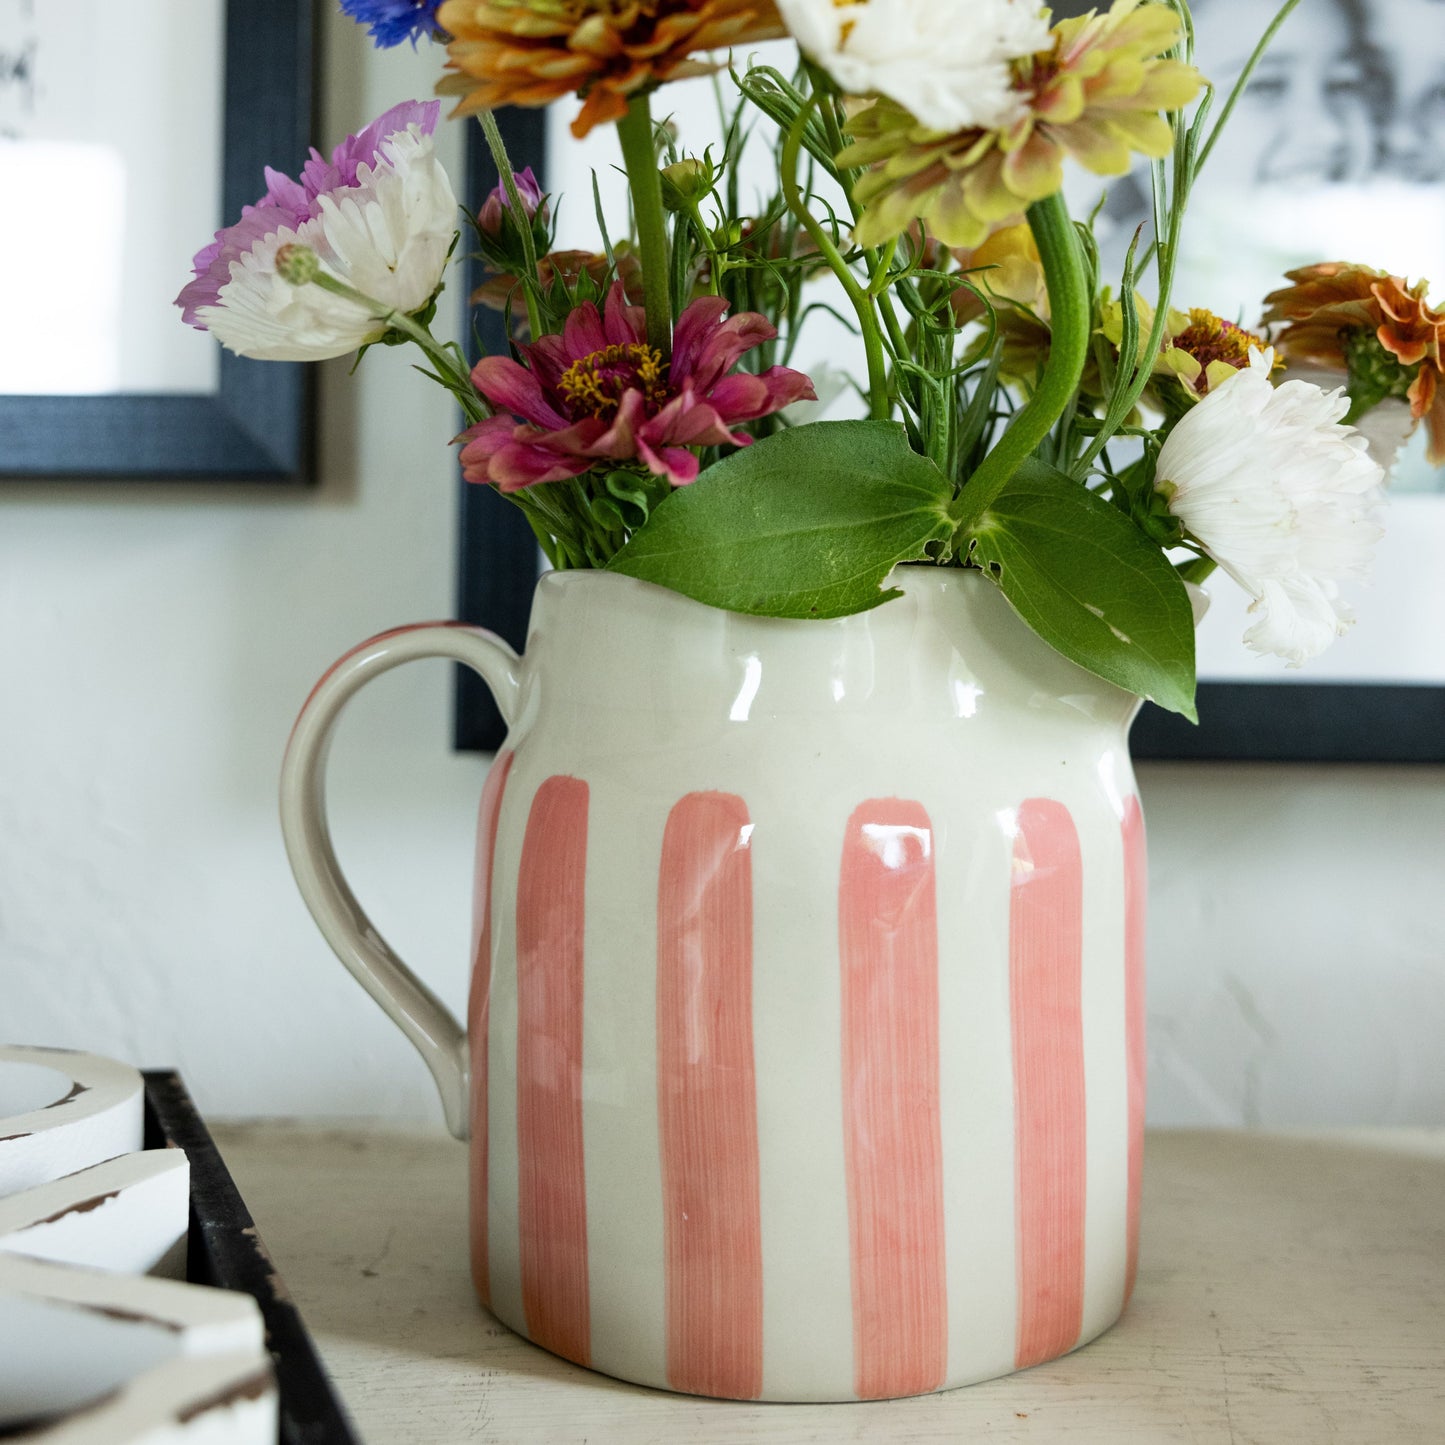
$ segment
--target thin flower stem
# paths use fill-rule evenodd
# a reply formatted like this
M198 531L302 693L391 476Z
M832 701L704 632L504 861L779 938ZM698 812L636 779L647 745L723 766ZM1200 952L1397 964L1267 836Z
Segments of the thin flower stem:
M907 336L899 320L893 304L891 270L898 244L896 237L885 249L884 258L880 261L879 252L871 250L863 252L870 271L870 293L874 298L897 360L912 354ZM829 149L835 157L845 148L845 141L835 107L832 83L826 72L810 61L806 65L811 94L818 107ZM842 186L855 224L862 213L853 195L852 172L845 176L833 169Z
M960 532L976 524L1007 485L1019 467L1045 439L1074 398L1088 356L1091 322L1091 302L1088 275L1079 238L1061 193L1029 206L1027 217L1038 246L1047 285L1052 323L1052 334L1048 358L1038 386L954 502L949 512Z
M721 284L727 267L726 259L719 250L714 235L702 216L700 205L695 199L687 203L686 214L709 258L710 292L713 296L722 296Z
M1155 249L1158 289L1154 320L1140 354L1132 380L1122 396L1111 402L1109 424L1100 430L1073 469L1076 477L1085 476L1126 417L1131 414L1150 380L1164 342L1180 245L1188 191L1188 177L1181 176L1176 166L1173 193L1169 207L1166 242ZM1156 178L1156 214L1162 204L1163 184Z
M457 398L470 422L482 421L490 414L465 368L458 363L447 347L437 341L426 326L372 298L327 273L320 272L310 278L310 284L366 309L382 326L402 334L419 346L438 373L439 377Z
M670 246L655 147L649 95L645 92L631 99L627 114L618 121L618 133L629 184L639 245L649 345L666 360L671 357L672 317Z
M485 109L478 117L521 239L527 272L523 287L531 338L535 341L542 333L540 313L535 294L540 282L532 230L516 182L514 171L493 112Z
M837 277L857 314L867 353L871 420L887 420L891 412L885 351L873 297L858 281L824 228L810 212L798 185L797 170L805 129L816 101L815 97L801 109L788 132L781 157L780 178L784 199L799 223L806 229L821 255Z
M898 238L894 237L880 252L875 253L870 269L870 281L869 290L872 295L877 296L884 294L889 288L891 283L891 267L898 248Z
M1265 32L1235 84L1220 115L1198 157L1195 168L1196 175L1206 163L1221 132L1225 129L1237 104L1260 62L1275 38L1279 30L1299 4L1301 0L1286 0Z

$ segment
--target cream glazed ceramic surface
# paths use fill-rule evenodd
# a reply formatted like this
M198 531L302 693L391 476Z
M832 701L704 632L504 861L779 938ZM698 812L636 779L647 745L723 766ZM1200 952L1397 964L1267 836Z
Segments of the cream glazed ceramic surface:
M969 1383L1047 1360L1094 1338L1117 1319L1133 1286L1143 1117L1143 832L1125 737L1138 700L1074 667L1035 638L981 573L909 567L894 574L905 595L866 614L826 623L756 619L713 610L651 585L604 573L549 574L540 581L525 660L475 628L408 628L362 645L322 680L296 726L283 780L283 822L301 890L336 951L421 1049L439 1082L454 1131L472 1133L473 1271L482 1299L510 1327L563 1356L647 1385L719 1396L807 1401L894 1397ZM417 656L467 661L489 681L511 728L481 800L471 1041L385 947L346 888L327 841L322 798L325 745L344 701L371 676Z

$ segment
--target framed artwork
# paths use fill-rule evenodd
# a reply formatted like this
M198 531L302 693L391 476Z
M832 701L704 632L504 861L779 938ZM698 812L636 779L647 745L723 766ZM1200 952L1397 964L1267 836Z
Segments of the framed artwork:
M0 236L0 273L6 284L6 338L0 350L0 479L307 480L310 468L311 381L302 365L252 362L221 351L210 336L183 326L171 301L190 276L194 245L257 199L266 164L303 156L313 134L313 0L189 0L137 0L120 7L101 0L0 0L0 180L9 195L31 198Z
M1445 286L1445 46L1445 0L1306 0L1284 26L1246 93L1195 192L1173 304L1204 307L1250 326L1289 268L1322 260L1348 259ZM1199 638L1199 727L1147 705L1132 733L1135 757L1160 760L1445 763L1445 568L1445 474L1428 466L1419 433L1400 452L1373 583L1354 590L1357 625L1321 658L1295 672L1244 649L1247 597L1221 576ZM464 487L462 542L463 617L490 625L520 647L536 562L536 547L525 525L496 498ZM1200 69L1227 94L1275 7L1255 0L1194 0ZM561 245L585 245L593 170L609 207L622 199L610 163L608 128L598 128L585 144L559 143L547 169L549 188L572 199L563 213ZM1098 229L1106 272L1121 273L1128 240L1150 212L1147 172L1110 182ZM686 82L664 91L684 139L699 148L716 135L716 107L706 82ZM507 118L513 156L543 173L547 128L536 111ZM487 748L500 743L499 718L477 728L464 684L457 737ZM472 197L496 184L479 138L473 143ZM804 341L796 365L839 354L838 336ZM1071 195L1076 215L1087 214L1098 197L1098 182L1084 175ZM1055 4L1059 15L1092 8L1090 0Z
M1183 309L1198 305L1251 327L1289 269L1319 261L1347 260L1434 283L1437 306L1445 294L1445 0L1305 0L1281 28L1199 181L1191 204L1173 303ZM1323 761L1445 762L1445 576L1437 561L1445 546L1445 473L1427 464L1423 428L1399 451L1372 580L1347 593L1359 620L1348 634L1302 670L1253 656L1239 641L1250 621L1243 592L1221 577L1199 635L1200 727L1150 708L1132 735L1135 757ZM1227 94L1276 6L1253 0L1193 0L1199 69ZM1099 230L1105 263L1118 275L1128 239L1148 215L1147 174L1136 174L1110 186ZM1375 412L1366 424L1388 448L1404 433L1402 406L1394 418ZM1318 375L1309 378L1331 387L1343 379Z

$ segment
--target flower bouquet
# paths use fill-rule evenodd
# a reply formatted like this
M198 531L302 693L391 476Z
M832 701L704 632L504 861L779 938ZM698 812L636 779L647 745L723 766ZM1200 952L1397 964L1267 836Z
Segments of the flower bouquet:
M344 0L381 46L430 38L447 48L441 90L481 119L502 180L469 220L492 280L480 297L508 313L512 352L475 360L429 330L458 233L454 193L432 149L438 102L400 105L292 178L268 171L266 194L196 259L196 279L180 294L185 318L246 356L312 360L411 342L466 415L460 460L468 481L497 488L521 507L552 567L610 569L735 612L794 618L837 618L888 602L885 580L899 563L982 570L1042 639L1091 672L1187 716L1194 710L1193 622L1186 586L1220 566L1254 598L1249 646L1299 663L1321 651L1351 620L1339 586L1365 574L1375 540L1382 473L1352 425L1383 400L1405 397L1445 460L1442 320L1419 285L1354 264L1306 267L1267 300L1260 330L1175 304L1174 277L1190 191L1253 68L1221 99L1192 66L1192 21L1185 1L1117 0L1106 12L1056 21L1032 0L976 0L961 9L920 0L546 0ZM501 105L545 105L575 93L583 98L572 132L617 125L631 196L631 235L599 233L596 253L554 250L551 203L529 171L513 172L491 112ZM1124 174L1141 154L1153 162L1155 225L1134 239L1122 276L1103 276L1089 223L1072 218L1062 194L1066 159L1104 176ZM867 371L853 380L866 420L807 420L814 384L789 362L817 309L841 313L861 338ZM732 47L721 145L690 152L664 122L667 81L721 70ZM745 204L736 173L748 141L773 145L775 193ZM744 63L749 45L791 34L798 48L792 67ZM1289 373L1296 362L1336 368L1344 387L1328 392ZM1255 61L1296 0L1264 34Z
M198 257L185 317L249 356L306 359L405 343L460 404L463 473L519 505L547 559L524 658L480 628L404 627L357 647L319 682L298 720L282 775L282 823L301 892L338 955L421 1050L472 1153L472 1260L478 1292L500 1319L563 1356L645 1384L730 1398L855 1399L917 1394L1037 1364L1091 1340L1118 1317L1135 1283L1143 1132L1144 833L1125 740L1141 697L1194 716L1193 584L1220 566L1253 597L1249 645L1302 663L1349 623L1340 586L1366 571L1384 474L1353 424L1384 401L1406 401L1443 453L1441 325L1422 288L1360 266L1314 265L1269 298L1260 330L1174 302L1188 195L1240 93L1218 98L1194 67L1188 4L1135 0L1057 22L1036 0L344 0L381 43L444 42L444 91L479 116L501 180L468 219L489 278L476 299L505 313L507 353L473 358L431 330L445 269L457 243L456 200L432 149L438 102L404 104L286 177ZM330 733L348 699L382 670L429 655L461 660L485 678L510 729L481 799L470 1038L380 938L342 879L325 823L323 774ZM616 124L632 206L625 235L599 216L594 250L558 249L554 197L508 158L492 110L578 96L574 133ZM1065 161L1116 176L1151 159L1155 217L1114 276L1063 196ZM857 336L856 417L822 420L798 348L821 312L842 318ZM666 121L667 83L711 70L724 101L720 141L690 149ZM743 153L769 157L762 195L744 200ZM1340 373L1332 392L1290 373L1299 362ZM791 36L797 45L772 65L747 48Z

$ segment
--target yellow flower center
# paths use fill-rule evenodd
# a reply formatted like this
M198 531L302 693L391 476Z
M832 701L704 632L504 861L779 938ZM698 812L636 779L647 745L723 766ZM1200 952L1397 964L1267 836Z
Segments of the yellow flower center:
M659 351L643 343L610 345L574 362L558 380L557 389L569 406L574 420L587 416L609 421L616 413L623 395L628 390L640 390L650 407L665 403L667 393L666 380L667 367Z
M1190 325L1173 339L1173 345L1191 355L1206 369L1215 362L1222 362L1236 369L1245 369L1250 363L1250 349L1263 349L1266 342L1243 328L1220 318L1210 311L1195 307L1189 313Z

